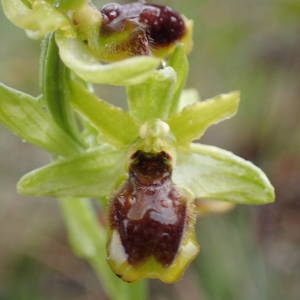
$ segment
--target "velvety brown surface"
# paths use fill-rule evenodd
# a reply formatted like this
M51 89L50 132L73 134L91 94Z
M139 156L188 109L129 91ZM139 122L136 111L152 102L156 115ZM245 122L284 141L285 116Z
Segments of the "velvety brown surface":
M186 204L185 200L171 181L171 176L170 157L165 153L152 154L139 151L133 155L129 171L129 179L113 199L111 204L110 217L111 226L118 231L130 264L137 264L143 261L150 256L154 256L158 262L165 266L170 265L174 259L178 250L182 236L186 218Z

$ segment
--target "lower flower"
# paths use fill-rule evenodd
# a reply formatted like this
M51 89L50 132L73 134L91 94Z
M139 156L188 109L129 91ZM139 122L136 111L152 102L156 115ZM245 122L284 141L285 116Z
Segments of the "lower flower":
M144 278L157 278L165 282L170 283L179 279L183 272L199 251L199 247L195 240L194 226L195 220L195 210L191 195L182 189L178 188L172 181L171 177L172 173L171 158L166 152L148 153L139 150L133 155L129 169L129 178L113 198L110 209L110 221L111 229L108 246L108 261L114 272L124 280L129 282Z

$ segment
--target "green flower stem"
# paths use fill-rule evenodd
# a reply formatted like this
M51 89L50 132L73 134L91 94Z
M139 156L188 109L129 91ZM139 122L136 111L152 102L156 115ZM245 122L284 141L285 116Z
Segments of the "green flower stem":
M142 281L130 285L121 281L111 271L106 261L106 230L101 226L94 213L90 200L79 198L65 198L60 201L64 218L68 227L70 242L75 252L79 256L87 259L96 272L105 290L112 300L145 300L147 294L146 287L146 283ZM43 50L46 54L45 64L42 68L43 87L45 102L50 113L55 121L76 139L81 140L78 136L78 131L74 131L74 121L70 117L71 110L70 103L70 97L66 97L65 93L68 91L68 85L70 82L70 77L54 78L55 74L61 74L62 66L59 58L57 49L55 43L51 35ZM71 186L78 187L83 178L88 178L94 182L105 182L94 173L82 177L84 170L81 171L78 177L79 182L73 182L74 177L71 176ZM59 171L57 175L69 177L73 170L77 170L76 165L71 158L70 164L66 164L66 172ZM102 166L103 162L97 163L95 159L104 159L108 163L113 160L105 156L98 154L92 161L93 166ZM101 111L91 94L86 98L81 99L87 101L87 105L96 105L97 110L95 112ZM111 168L105 172L107 177L109 171L121 165L117 163ZM104 187L99 187L99 191L98 198L101 194L101 191L109 186L109 183ZM80 155L79 161L90 155L89 153ZM49 171L56 178L55 172ZM79 93L77 100L83 95ZM60 162L53 164L54 168ZM47 184L43 189L52 185ZM33 172L33 179L35 176L35 172ZM113 118L113 122L118 123ZM67 181L61 180L62 183ZM112 118L109 114L108 117Z
M89 200L82 198L66 198L59 201L63 212L64 218L69 230L69 238L74 251L77 255L87 260L94 268L109 296L114 300L146 300L147 290L146 282L144 281L129 284L122 281L115 276L112 272L106 261L106 231L103 227L99 226L99 221L96 216Z

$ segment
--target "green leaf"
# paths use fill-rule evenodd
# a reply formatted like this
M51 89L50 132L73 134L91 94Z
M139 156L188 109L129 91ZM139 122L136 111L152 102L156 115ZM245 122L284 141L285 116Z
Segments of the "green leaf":
M147 80L142 83L137 85L132 85L127 88L128 97L129 111L132 116L141 123L151 120L156 119L160 119L164 120L168 118L171 104L171 100L173 95L176 79L176 74L171 67L168 67L163 69L155 71L153 73Z
M72 94L71 99L73 104L77 110L93 123L96 128L107 137L110 142L119 146L130 144L138 137L138 126L128 114L128 113L119 108L97 98L94 94L89 91L80 83L74 80L71 84L71 90Z
M58 53L58 49L54 38L54 34L50 33L44 40L43 43L41 59L41 77L41 85L43 96L43 100L50 114L58 125L76 142L81 146L84 146L78 137L79 133L74 114L70 103L71 99L69 83L70 79L70 72L61 61Z
M101 282L105 290L112 300L145 300L147 292L146 282L144 281L129 284L122 281L111 271L106 260L106 230L101 226L97 217L89 200L80 198L67 198L60 201L65 221L68 229L70 241L74 252L79 256L87 259L98 275Z
M2 0L3 10L9 20L17 26L34 32L37 38L41 37L48 33L56 30L60 28L65 30L72 31L72 28L67 17L50 4L45 1L40 0L36 0L32 2L32 7L30 8L21 1L19 0Z
M93 197L110 196L116 185L117 180L124 174L124 153L114 150L109 147L103 146L103 147L79 154L70 158L59 161L33 171L27 174L20 179L17 187L20 194L27 195L41 196L64 197Z
M23 139L50 152L61 155L71 155L78 151L78 146L66 133L57 126L41 107L39 102L32 96L19 92L0 83L0 122L17 135Z
M171 103L172 103L170 110L170 115L172 115L178 112L179 110L179 104L181 92L186 82L186 81L188 74L189 69L189 65L187 57L185 53L185 48L184 44L179 44L174 51L169 61L169 66L173 67L177 75L177 80L175 89Z
M195 198L216 200L244 204L266 204L274 201L274 189L265 174L257 167L250 162L239 157L230 152L212 146L208 146L197 144L192 144L189 150L179 152L174 170L173 178L175 183L188 189L194 193Z
M80 77L85 80L93 83L117 85L127 85L140 83L150 76L155 69L159 66L161 60L150 56L139 56L108 64L104 64L95 57L84 43L74 38L65 37L61 34L56 34L56 38L59 48L61 58L66 65Z
M170 118L167 122L171 128L171 132L173 133L177 140L177 145L188 145L192 140L200 138L204 133L209 126L231 116L235 114L238 108L239 100L240 96L239 92L233 92L228 94L222 94L216 97L193 105L185 108L183 111L177 114Z

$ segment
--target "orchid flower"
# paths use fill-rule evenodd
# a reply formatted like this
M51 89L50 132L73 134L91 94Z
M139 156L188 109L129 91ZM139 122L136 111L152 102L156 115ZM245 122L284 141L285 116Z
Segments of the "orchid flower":
M203 201L236 204L266 204L274 201L274 189L265 174L250 162L220 148L201 144L199 140L210 126L233 116L239 107L240 92L230 92L201 102L195 90L183 90L188 71L188 62L186 56L188 42L182 43L189 31L187 26L175 45L167 44L148 53L127 58L127 51L114 53L104 60L118 61L103 64L98 61L108 54L93 40L95 27L90 24L76 28L86 18L85 11L94 8L86 1L60 1L61 5L57 7L50 1L12 1L12 5L23 2L24 20L17 21L7 1L2 0L8 17L24 29L38 31L42 34L54 30L44 40L42 58L42 96L33 97L0 84L0 122L27 141L54 154L54 161L23 176L17 186L19 193L24 195L60 197L74 250L80 255L89 259L94 266L100 251L103 257L103 236L107 236L107 261L114 272L126 282L132 282L144 278L156 278L168 283L178 280L200 249L195 237L196 214L203 213ZM112 41L116 37L119 45L126 42L131 35L131 30L136 33L136 21L128 11L128 6L107 6L97 13L99 24L113 25ZM89 82L106 83L126 86L128 110L121 109L99 98L94 94ZM107 233L91 213L87 198L97 198L108 210ZM35 10L37 3L49 7L63 20L44 27L42 16ZM152 18L151 9L155 9L167 18L176 16L184 24L189 23L178 14L161 6L150 5L150 9L144 17ZM104 273L105 267L102 259L101 270L107 288L113 293L114 289ZM139 12L134 16L142 16L141 6L146 4L140 3L133 7ZM156 57L170 55L158 69L161 60ZM72 11L71 19L75 22L76 26L70 22L68 11ZM119 32L120 23L126 30ZM216 210L211 206L206 205L206 209Z
M94 142L92 146L87 145L81 149L74 139L65 139L63 133L58 134L43 130L39 132L32 128L24 133L27 127L20 128L22 137L57 154L67 156L39 169L31 172L23 177L18 184L18 191L25 195L64 197L83 197L111 199L110 227L108 250L108 260L114 271L126 281L134 281L143 277L158 278L166 282L177 280L190 262L198 254L199 246L195 240L194 227L197 210L197 199L216 200L241 204L264 204L274 201L274 192L272 186L262 171L249 162L244 160L225 150L193 142L201 137L209 126L235 114L239 101L239 92L220 95L214 98L185 105L187 101L184 90L178 98L178 90L182 84L179 79L186 61L183 49L179 45L170 60L170 66L157 70L142 84L129 86L127 90L129 108L128 112L99 99L75 77L68 82L68 96L73 107L94 129L102 135L98 138L94 136ZM1 109L8 116L13 97L21 113L15 115L15 124L25 120L24 113L28 114L29 104L39 106L38 102L22 94L17 94L3 87L1 98ZM133 252L138 252L144 249L138 242L144 233L143 221L153 230L153 224L160 224L156 230L165 233L166 239L173 239L171 243L164 243L159 239L151 242L158 244L146 256L135 260ZM25 121L30 126L49 128L55 131L59 129L49 124L43 124L42 115L46 118L46 113L41 109ZM170 259L156 259L156 255L164 244L171 245L177 245L173 250L165 249ZM134 222L138 234L132 233L131 247L127 245L129 233L124 228L126 222ZM2 112L1 120L17 132L10 118L5 119ZM116 206L121 212L120 201L123 202L124 215L116 217ZM158 218L152 220L149 216L152 210L156 212ZM146 198L143 193L138 196L141 189L150 193ZM173 196L177 199L180 209L174 205ZM39 123L32 124L32 119Z
M149 76L162 62L162 58L170 54L178 42L183 42L186 52L190 51L192 44L191 38L192 34L192 22L177 12L168 7L137 2L125 5L110 4L105 6L101 9L96 8L89 0L60 0L56 1L50 0L2 0L3 9L9 20L19 27L25 29L30 38L44 38L48 33L55 32L57 42L60 52L60 56L65 64L84 80L99 84L126 85L140 83Z

